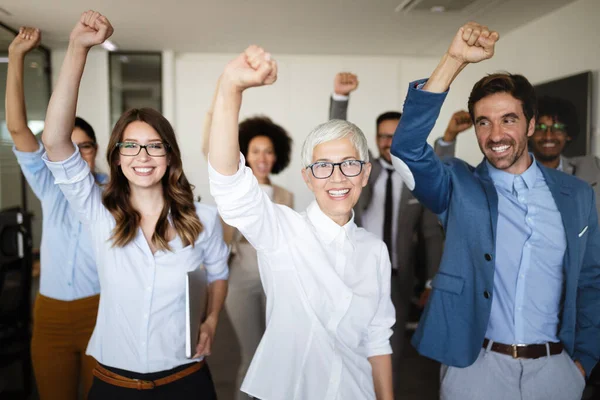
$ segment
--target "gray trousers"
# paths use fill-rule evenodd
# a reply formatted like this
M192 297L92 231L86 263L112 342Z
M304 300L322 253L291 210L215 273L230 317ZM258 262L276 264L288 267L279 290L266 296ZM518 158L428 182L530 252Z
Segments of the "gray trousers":
M510 356L494 352L488 350L492 344L491 340L487 349L482 349L475 363L465 368L460 368L442 365L440 377L440 400L478 400L482 399L491 400L580 400L585 386L585 379L569 355L564 351L560 354L533 359L514 359Z

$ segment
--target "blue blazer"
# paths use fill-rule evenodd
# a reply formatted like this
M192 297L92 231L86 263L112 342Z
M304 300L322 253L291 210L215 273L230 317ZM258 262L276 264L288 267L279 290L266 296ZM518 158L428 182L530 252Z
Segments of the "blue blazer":
M401 119L394 136L391 150L395 167L400 171L417 199L439 216L446 232L446 243L439 271L432 282L433 290L412 342L421 354L451 366L464 367L471 365L478 357L488 325L493 296L498 210L497 193L484 161L475 168L463 161L454 158L442 163L426 140L435 123L446 95L427 92L415 88L420 81L411 83ZM563 266L565 281L559 328L559 337L572 359L580 361L588 376L600 356L600 233L593 189L588 184L575 177L539 165L562 217L567 243Z

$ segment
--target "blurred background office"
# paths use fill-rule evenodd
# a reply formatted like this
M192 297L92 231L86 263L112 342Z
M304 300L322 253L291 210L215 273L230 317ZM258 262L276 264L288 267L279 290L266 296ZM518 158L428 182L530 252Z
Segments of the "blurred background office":
M600 0L306 0L302 1L276 0L203 0L195 1L133 0L116 2L81 0L3 0L0 9L0 94L4 94L8 45L21 25L40 27L43 36L42 45L27 56L25 66L25 95L30 129L35 133L42 132L47 102L59 70L74 20L86 9L96 9L110 18L116 32L103 49L91 51L81 86L77 114L94 126L99 146L97 165L100 171L107 172L105 150L115 119L130 107L152 107L161 111L177 131L186 174L203 202L214 204L209 192L206 159L200 154L204 113L209 107L216 81L225 63L252 43L263 45L279 62L279 80L275 85L246 93L241 118L263 113L288 130L294 142L290 167L272 180L294 192L296 210L304 210L312 197L301 179L300 145L311 128L326 120L333 76L340 71L350 71L360 76L360 86L352 96L348 116L366 133L372 151L376 152L374 119L384 110L401 110L409 81L429 76L459 26L470 19L486 24L502 34L494 59L484 64L471 66L455 81L430 140L441 136L452 113L465 108L470 88L484 74L501 70L524 74L535 85L589 71L586 96L584 136L586 154L600 155L598 100L600 60ZM33 253L39 248L41 229L41 208L21 176L4 119L4 95L0 111L0 210L17 207L30 216L31 228L27 227ZM232 399L239 356L239 349L225 312L210 362L220 399ZM437 399L439 371L437 363L421 358L407 345L403 399ZM36 398L34 386L22 392L22 370L4 359L2 336L6 325L0 306L0 398ZM460 135L455 155L475 165L482 158L474 135L467 133ZM39 265L23 266L32 270L31 297L35 296ZM4 265L0 265L0 303L6 286Z

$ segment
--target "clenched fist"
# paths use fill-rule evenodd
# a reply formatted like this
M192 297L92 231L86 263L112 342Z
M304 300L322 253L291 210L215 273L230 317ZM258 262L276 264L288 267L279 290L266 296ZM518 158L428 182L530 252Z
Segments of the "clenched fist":
M448 50L448 55L463 64L470 63L476 63L491 58L494 53L495 44L499 39L499 33L489 30L487 26L480 25L474 22L469 22L460 28L454 38Z
M356 75L351 73L345 72L341 72L336 75L334 81L334 93L339 95L348 96L352 92L357 89L358 85L358 79Z
M241 92L248 88L273 84L277 79L277 62L273 59L269 53L259 46L252 45L236 58L227 64L221 78L221 86L230 89Z
M449 122L443 137L443 140L447 142L453 142L459 134L468 129L473 125L470 115L467 111L456 111L452 116Z
M70 42L74 45L83 48L88 49L94 46L102 43L112 35L114 31L112 26L106 17L95 11L90 10L83 13L70 35Z
M40 30L36 28L26 27L21 27L17 36L14 38L9 47L9 54L17 55L21 55L23 56L33 49L38 46L41 40L41 35Z

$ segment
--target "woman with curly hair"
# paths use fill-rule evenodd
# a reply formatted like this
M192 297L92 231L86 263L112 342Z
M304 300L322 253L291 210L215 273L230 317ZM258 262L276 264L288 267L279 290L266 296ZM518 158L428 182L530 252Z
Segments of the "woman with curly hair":
M45 160L60 188L83 224L89 226L92 249L96 257L101 293L96 325L86 352L99 362L93 372L94 378L88 399L216 399L214 385L204 358L210 354L218 319L227 291L227 247L223 241L221 225L215 207L194 203L192 188L183 171L180 151L172 126L158 111L146 108L129 110L120 117L113 130L107 150L110 179L103 194L77 148L71 140L79 87L89 50L107 39L114 32L107 18L96 12L88 11L83 14L73 30L57 84L48 105L43 140L46 149ZM203 265L206 270L209 284L206 317L200 327L198 344L191 359L186 356L186 276Z
M229 292L225 304L241 348L241 361L237 377L236 384L239 389L252 359L265 330L265 310L266 306L265 295L260 278L256 251L237 229L224 225L225 239L232 247L230 262ZM284 129L265 116L256 116L245 120L239 124L239 146L246 160L246 165L250 167L261 188L274 203L293 208L294 204L293 194L280 186L273 184L270 178L271 174L278 174L289 165L292 140ZM207 157L214 99L206 117L204 132L203 152ZM238 390L237 400L249 399L247 395Z

